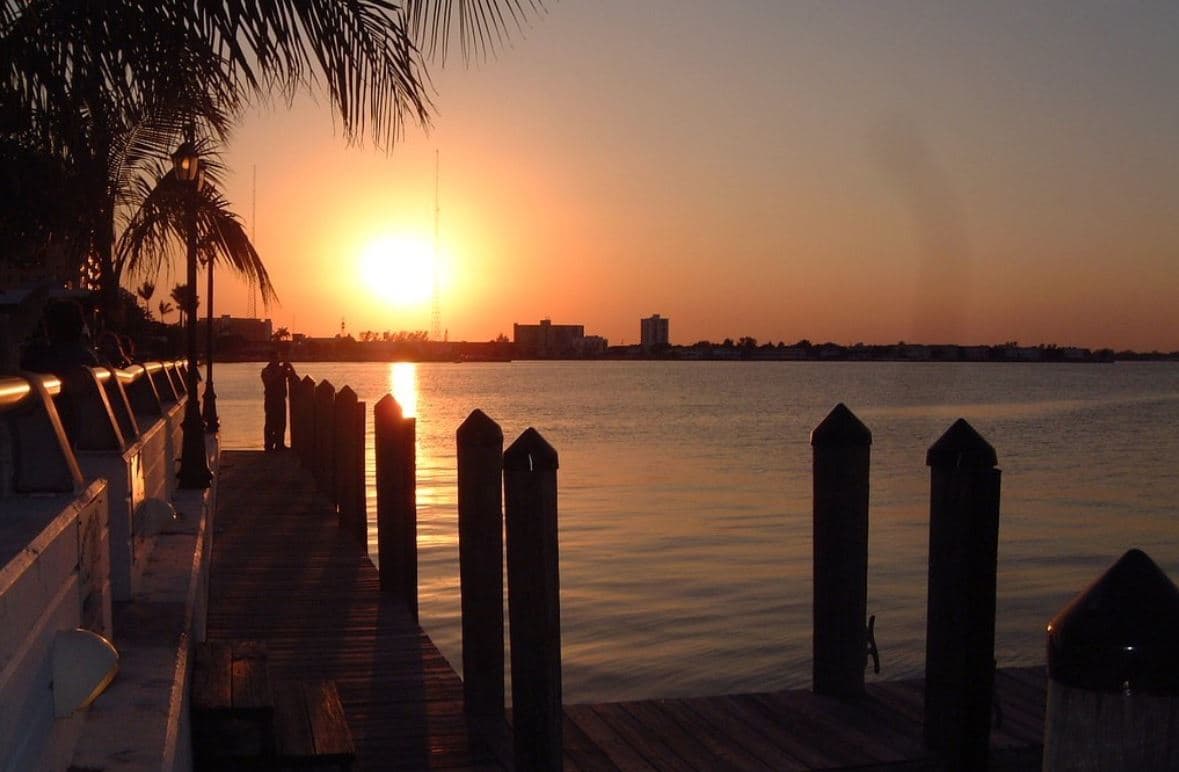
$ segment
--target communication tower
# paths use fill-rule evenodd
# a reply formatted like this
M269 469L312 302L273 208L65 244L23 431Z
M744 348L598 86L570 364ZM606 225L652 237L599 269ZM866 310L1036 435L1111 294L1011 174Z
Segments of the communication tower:
M439 272L439 235L440 217L439 194L439 152L436 148L435 161L435 188L434 229L433 262L432 260L433 276L432 301L432 329L431 338L436 341L441 340L441 318Z

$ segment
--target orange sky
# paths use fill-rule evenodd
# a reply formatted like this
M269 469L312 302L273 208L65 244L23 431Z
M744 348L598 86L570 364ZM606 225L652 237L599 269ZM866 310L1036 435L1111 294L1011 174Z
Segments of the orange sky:
M762 340L1003 342L1179 349L1174 301L1179 295L1179 54L1179 6L1171 4L858 4L751 2L741 4L560 0L489 64L434 67L436 115L429 135L412 126L392 154L346 144L335 131L327 104L304 96L289 110L280 104L246 116L224 158L232 170L226 192L248 222L251 217L251 171L257 166L257 242L282 301L267 312L277 325L314 335L334 335L343 319L349 332L430 329L430 302L406 305L378 297L357 267L366 244L385 233L433 238L434 150L441 153L441 322L451 339L484 340L512 331L512 322L578 323L616 343L637 341L640 316L670 316L673 343L749 335ZM220 283L216 313L246 314L247 291L228 278Z

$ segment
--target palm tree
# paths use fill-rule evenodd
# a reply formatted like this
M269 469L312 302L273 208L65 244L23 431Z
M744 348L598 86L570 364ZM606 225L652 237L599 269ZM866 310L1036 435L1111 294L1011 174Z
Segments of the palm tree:
M276 297L266 269L238 216L230 210L228 202L218 189L221 168L216 160L203 160L204 180L196 190L176 177L174 170L165 168L160 161L155 164L156 181L152 185L145 179L139 180L137 196L143 203L129 219L115 250L114 264L119 272L155 275L170 256L185 247L191 207L196 207L197 255L202 264L224 264L246 277L261 290L264 302L268 304ZM182 313L187 307L180 303Z
M161 321L166 323L166 316L174 310L172 303L162 300L159 303L158 307L161 317Z
M176 309L179 315L179 323L183 327L189 308L196 308L199 303L199 297L192 292L187 284L178 283L173 288L170 294L170 298L176 305Z
M290 338L290 333L287 327L283 326L274 331L272 335L273 340L280 342Z
M150 319L150 302L155 290L156 285L146 279L140 286L135 289L136 296L143 301Z
M6 242L14 234L24 241L4 252L35 263L58 251L66 264L93 275L108 301L114 298L128 261L115 258L117 225L139 210L140 196L159 179L146 165L153 159L164 159L178 143L186 126L196 123L201 135L222 143L235 116L248 100L268 97L273 90L290 100L299 88L314 82L323 84L349 141L369 135L378 146L388 147L401 133L407 119L428 124L427 78L418 40L429 53L443 57L455 18L465 55L481 54L501 42L509 24L536 8L536 0L407 0L402 8L382 0L279 0L246 4L229 0L125 0L103 3L100 14L90 4L63 0L0 0L0 111L5 123L0 152L0 198L25 204L0 222ZM46 181L40 206L20 195L28 178ZM45 176L24 174L30 164L46 168Z

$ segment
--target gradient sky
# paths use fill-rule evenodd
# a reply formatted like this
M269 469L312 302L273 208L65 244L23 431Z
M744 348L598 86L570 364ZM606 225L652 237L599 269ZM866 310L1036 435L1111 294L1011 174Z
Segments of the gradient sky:
M436 113L429 133L412 126L391 154L345 144L324 101L302 96L290 110L280 103L246 115L224 158L232 170L226 191L249 222L252 168L257 167L256 240L281 298L267 313L279 325L316 336L347 332L430 329L431 304L384 301L357 267L366 244L386 233L433 238L434 151L441 153L441 322L452 340L487 340L521 322L577 323L615 343L637 342L640 316L667 315L673 344L751 335L762 341L1041 343L1179 350L1179 3L863 2L550 0L548 9L491 62L432 67ZM248 292L229 279L221 282L216 313L246 314Z

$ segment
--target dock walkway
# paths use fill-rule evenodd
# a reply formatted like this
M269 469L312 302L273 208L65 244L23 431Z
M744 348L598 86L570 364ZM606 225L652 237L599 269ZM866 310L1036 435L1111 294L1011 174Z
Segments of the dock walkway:
M377 571L355 543L339 530L335 516L293 454L227 450L222 455L209 601L208 638L264 640L274 678L336 680L356 746L359 769L511 769L510 744L500 726L470 725L463 714L461 679L422 630L399 604L379 592ZM566 770L787 770L822 769L935 770L944 768L922 747L922 688L919 680L870 684L867 698L849 703L799 690L768 693L566 706L563 726ZM995 681L1002 721L992 733L992 770L1040 769L1045 697L1044 668L1010 668L999 671Z

